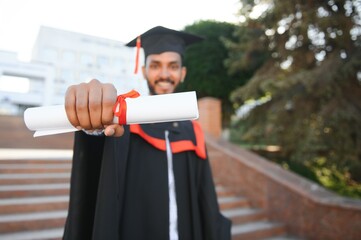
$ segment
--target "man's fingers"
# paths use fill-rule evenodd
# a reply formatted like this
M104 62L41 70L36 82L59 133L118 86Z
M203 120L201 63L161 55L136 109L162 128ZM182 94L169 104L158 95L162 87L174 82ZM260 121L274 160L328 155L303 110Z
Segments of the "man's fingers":
M88 108L91 126L92 129L101 129L103 128L102 119L102 91L101 87L93 87L89 89L88 104Z
M69 87L66 94L65 105L67 116L70 122L74 126L89 130L96 129L102 129L105 125L109 125L113 124L113 107L116 102L117 94L115 87L111 84L104 84L93 78L89 83L83 83ZM117 136L122 134L122 128L114 128L114 132Z
M79 119L78 121L76 110L76 103L75 90L75 86L70 86L67 90L65 100L65 108L68 120L74 127L76 127L80 126Z
M102 124L105 125L112 124L113 122L114 115L113 110L113 108L116 103L117 96L117 92L114 86L110 84L104 84L102 88L103 93L102 96Z
M84 83L77 85L76 98L76 111L79 122L81 127L85 129L92 129L91 123L90 120L88 102L89 101L88 96L89 98L88 89L88 85Z

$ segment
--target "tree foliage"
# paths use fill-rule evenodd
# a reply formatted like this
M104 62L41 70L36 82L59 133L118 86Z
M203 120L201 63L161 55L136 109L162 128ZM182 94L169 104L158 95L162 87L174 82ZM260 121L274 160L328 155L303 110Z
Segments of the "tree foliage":
M236 25L224 22L208 21L200 21L185 27L184 31L205 37L205 41L192 45L186 50L185 57L185 63L187 67L187 76L185 82L180 86L180 90L185 91L196 90L198 98L205 97L214 97L220 99L222 102L222 108L223 122L224 126L228 126L229 118L233 111L229 98L230 92L239 86L244 85L245 81L249 79L250 71L241 71L235 74L229 74L224 64L224 62L227 57L228 51L225 46L223 40L226 39L235 39L233 35Z
M289 1L273 0L241 0L243 7L239 13L246 19L239 29L249 28L257 29L259 35L256 39L249 35L250 42L238 41L232 43L236 46L245 49L244 56L258 49L269 56L246 85L235 90L231 95L232 101L240 105L249 99L257 99L266 95L271 96L271 100L264 104L257 107L245 118L237 122L233 136L235 140L251 143L275 144L281 146L280 158L292 165L300 165L314 169L320 159L324 159L322 166L334 169L347 175L350 184L356 181L361 182L361 100L361 0L314 0L310 1L300 0ZM245 67L241 60L236 58L228 58L229 64L236 71ZM252 18L257 8L265 11L256 19ZM252 47L244 48L248 44ZM241 39L247 38L243 35Z

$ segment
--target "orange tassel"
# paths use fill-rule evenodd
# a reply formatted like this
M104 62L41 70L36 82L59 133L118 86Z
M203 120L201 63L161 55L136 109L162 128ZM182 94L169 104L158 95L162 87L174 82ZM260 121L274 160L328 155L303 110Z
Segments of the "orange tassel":
M135 67L134 74L137 74L138 73L139 63L139 57L141 45L141 40L140 36L137 37L136 46L136 52Z

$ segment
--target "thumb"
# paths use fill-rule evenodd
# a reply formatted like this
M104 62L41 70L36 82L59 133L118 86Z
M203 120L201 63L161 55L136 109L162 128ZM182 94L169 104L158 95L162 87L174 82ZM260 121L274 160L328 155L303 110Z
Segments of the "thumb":
M104 134L107 136L119 137L123 135L124 133L124 127L121 125L115 124L111 124L113 125L109 125L105 127Z

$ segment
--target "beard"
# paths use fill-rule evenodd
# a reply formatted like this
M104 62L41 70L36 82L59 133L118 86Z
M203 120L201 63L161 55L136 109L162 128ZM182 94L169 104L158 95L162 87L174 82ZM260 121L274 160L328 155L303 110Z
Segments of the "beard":
M161 82L165 82L169 83L173 85L175 85L175 82L173 80L169 79L158 79L160 80L156 80L153 87L152 84L151 86L148 80L147 79L147 83L150 95L157 95L157 93L155 91L154 87L155 86L159 83Z

